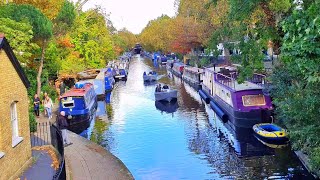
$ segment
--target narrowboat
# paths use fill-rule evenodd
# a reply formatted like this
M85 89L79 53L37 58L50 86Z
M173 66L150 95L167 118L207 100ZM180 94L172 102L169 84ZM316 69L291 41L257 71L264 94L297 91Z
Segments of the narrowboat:
M169 68L169 72L170 71L175 75L180 78L182 78L182 73L183 75L184 68L186 65L181 62L174 62L171 66L171 68Z
M84 126L90 125L90 121L92 120L97 108L97 96L94 90L93 84L89 83L77 82L75 86L60 97L59 109L60 113L61 111L65 111L69 125L69 130L78 133L80 129Z
M112 91L113 87L114 87L115 81L114 77L116 74L115 70L112 68L108 68L104 73L105 88L105 92L107 93Z
M202 75L204 72L204 70L203 69L190 66L186 66L183 70L182 79L190 85L197 90L199 89L202 81Z
M237 80L238 73L236 67L222 65L218 67L208 68L204 69L203 80L199 94L205 101L209 101L212 108L224 122L229 122L238 127L251 128L253 125L261 123L268 123L272 121L273 108L270 96L263 91L263 85L265 81L265 75L254 74L253 80L244 81L244 83L238 83Z
M167 63L168 58L164 55L163 57L162 55L159 59L159 63L162 65L166 65Z
M124 69L120 69L116 70L116 75L114 77L116 81L124 80L125 82L127 79L127 71Z

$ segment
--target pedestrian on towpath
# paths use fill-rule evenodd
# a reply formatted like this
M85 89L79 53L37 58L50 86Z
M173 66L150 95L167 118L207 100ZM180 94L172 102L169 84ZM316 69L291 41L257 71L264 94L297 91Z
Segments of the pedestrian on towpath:
M51 98L47 95L46 96L44 100L44 106L46 110L49 120L50 119L52 118L52 113L53 103Z
M65 111L61 111L57 118L58 118L57 121L58 126L62 133L63 141L65 147L70 145L72 144L69 139L68 137L67 130L67 129L69 125L65 116Z
M38 94L35 94L34 97L33 101L34 99L34 112L37 118L38 116L39 118L39 114L40 102L40 97L39 99Z

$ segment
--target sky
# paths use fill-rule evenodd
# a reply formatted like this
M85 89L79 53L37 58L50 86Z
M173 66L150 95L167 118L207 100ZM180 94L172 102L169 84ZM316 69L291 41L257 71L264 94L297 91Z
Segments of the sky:
M83 10L86 10L90 8L95 7L95 5L99 5L103 7L107 13L110 13L110 18L113 23L114 27L119 30L125 27L127 29L135 34L139 34L142 30L148 23L149 21L158 17L164 14L169 15L167 16L173 17L175 14L174 0L90 0L84 5Z

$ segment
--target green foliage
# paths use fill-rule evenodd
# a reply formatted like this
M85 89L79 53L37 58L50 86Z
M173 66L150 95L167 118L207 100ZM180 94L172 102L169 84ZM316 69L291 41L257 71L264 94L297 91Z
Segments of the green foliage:
M9 18L18 22L26 22L31 24L34 35L34 38L39 39L49 39L52 35L52 22L36 8L30 5L20 5L10 4L8 5L0 6L0 17L7 18Z
M285 35L283 39L281 65L276 69L272 79L274 86L272 93L277 110L278 117L283 119L283 121L290 130L290 137L293 143L294 149L300 149L310 156L314 170L320 169L320 155L319 151L320 141L320 123L319 119L320 95L320 33L320 2L314 2L305 7L304 11L295 11L283 21L282 26Z
M0 23L1 21L0 28L0 32L3 32L8 40L15 54L21 63L30 64L29 59L32 55L32 51L38 48L36 44L31 42L33 35L32 27L29 23L17 22L13 20L6 18L0 18Z
M37 130L37 122L35 118L33 107L31 108L29 108L29 120L30 132L36 132Z
M59 22L67 24L70 28L72 26L76 17L76 13L74 4L67 0L65 0L63 5L58 15L55 20Z

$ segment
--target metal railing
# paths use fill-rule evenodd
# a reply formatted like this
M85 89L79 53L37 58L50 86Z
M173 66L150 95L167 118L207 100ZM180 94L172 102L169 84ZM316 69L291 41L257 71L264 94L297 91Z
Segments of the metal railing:
M64 157L64 147L63 140L61 132L57 126L49 122L45 122L41 123L37 123L37 131L35 132L30 133L31 142L31 146L34 147L39 146L52 145L58 153L59 159L59 166L55 174L52 178L54 180L65 180L66 178L65 158Z
M236 80L238 76L238 74L236 73L230 73L230 76L225 75L221 73L215 73L215 78L216 82L217 82L232 89L236 89ZM268 87L271 84L267 82L267 80L266 75L255 73L254 73L252 78L248 78L246 81L256 84L264 88Z
M65 180L66 178L65 157L64 159L64 146L62 134L58 127L53 124L50 126L51 134L51 143L54 148L58 151L60 158L59 168L57 169L56 173L53 177L53 180Z

